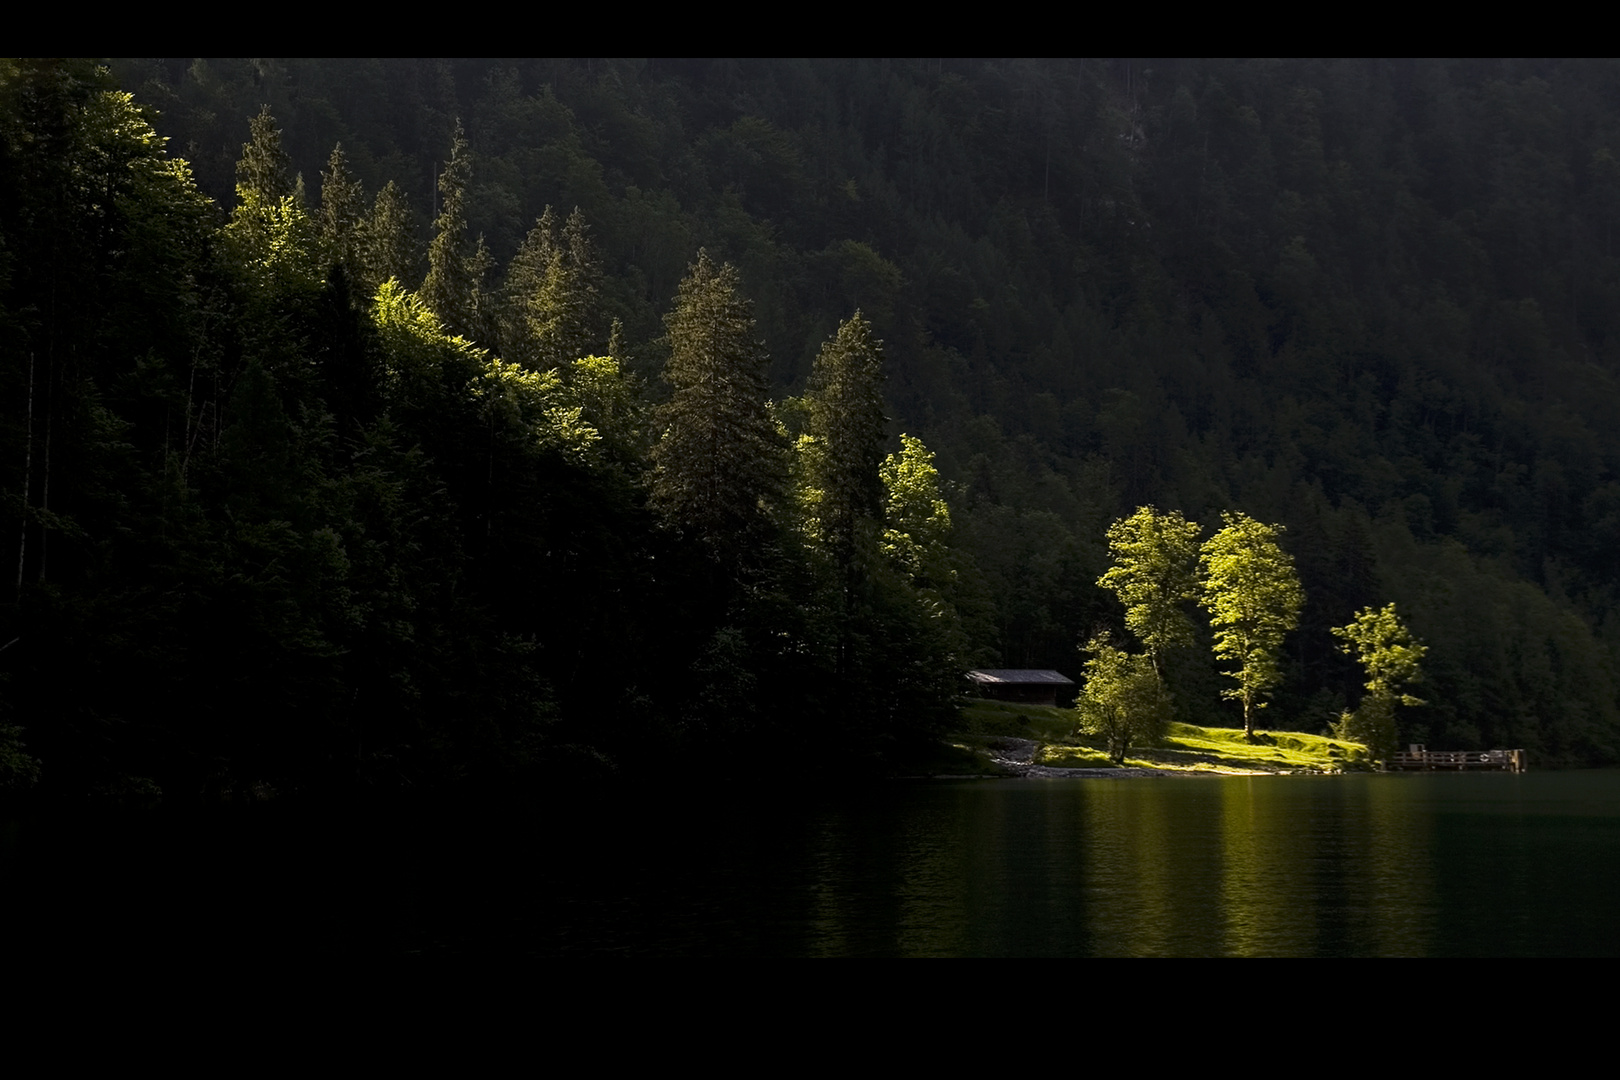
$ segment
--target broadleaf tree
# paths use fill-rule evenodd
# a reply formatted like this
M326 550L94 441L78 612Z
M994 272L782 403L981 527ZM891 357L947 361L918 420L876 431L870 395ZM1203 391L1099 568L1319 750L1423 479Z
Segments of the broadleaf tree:
M1418 706L1425 702L1405 692L1406 687L1422 680L1421 662L1428 647L1417 642L1399 617L1393 602L1381 609L1365 608L1346 626L1332 628L1332 633L1343 640L1340 650L1357 658L1366 672L1365 695L1356 710L1346 713L1334 728L1339 737L1364 743L1375 758L1382 759L1396 748L1395 705Z
M1296 628L1304 597L1291 557L1276 543L1281 525L1265 525L1241 513L1223 512L1224 527L1202 546L1200 560L1204 577L1200 604L1210 611L1216 656L1238 666L1228 674L1238 683L1222 695L1242 702L1246 738L1254 738L1254 715L1281 680L1279 653L1286 633Z
M1155 671L1163 678L1163 653L1172 648L1193 644L1193 628L1184 606L1197 598L1198 524L1186 521L1178 512L1161 513L1153 506L1140 507L1132 516L1116 521L1106 532L1113 565L1096 583L1114 592L1124 606L1126 627L1143 643Z
M949 543L952 530L951 509L942 495L939 474L933 463L934 456L919 438L902 433L902 450L885 458L880 473L886 494L882 551L916 589L937 591L955 581Z
M1081 730L1105 739L1109 758L1117 764L1122 763L1131 746L1152 743L1162 738L1171 715L1172 705L1168 691L1145 655L1131 655L1099 637L1092 640L1084 649L1091 656L1085 665L1085 682L1076 704Z

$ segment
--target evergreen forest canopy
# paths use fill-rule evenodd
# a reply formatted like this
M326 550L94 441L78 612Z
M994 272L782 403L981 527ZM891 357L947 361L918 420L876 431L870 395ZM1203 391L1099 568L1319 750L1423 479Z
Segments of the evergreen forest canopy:
M1613 762L1620 753L1617 701L1620 359L1620 67L1602 62L361 61L132 60L112 63L9 61L0 70L0 513L18 568L0 609L0 768L64 785L399 784L545 768L587 772L839 746L840 763L893 761L940 729L965 666L1053 667L1078 676L1081 642L1124 638L1128 608L1105 586L1110 526L1149 504L1216 532L1226 511L1280 524L1306 599L1281 647L1268 710L1275 724L1320 731L1365 702L1364 672L1335 633L1393 602L1426 651L1421 706L1398 710L1399 739L1457 748L1524 746L1541 762ZM1187 603L1190 639L1152 653L1185 720L1236 725L1208 620Z

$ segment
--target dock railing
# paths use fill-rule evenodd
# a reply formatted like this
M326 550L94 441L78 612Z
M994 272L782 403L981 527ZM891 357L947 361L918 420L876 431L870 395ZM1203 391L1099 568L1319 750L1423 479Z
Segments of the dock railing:
M1497 749L1486 751L1430 751L1418 744L1408 750L1394 753L1385 763L1386 769L1397 771L1424 770L1494 770L1516 772L1526 772L1527 763L1524 749Z

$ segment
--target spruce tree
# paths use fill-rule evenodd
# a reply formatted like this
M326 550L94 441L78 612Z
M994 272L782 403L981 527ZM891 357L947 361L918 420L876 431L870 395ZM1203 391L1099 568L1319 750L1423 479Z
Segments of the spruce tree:
M875 520L882 514L884 489L879 475L887 420L881 390L883 380L881 343L873 340L869 324L858 310L822 348L814 364L807 389L809 418L808 433L817 445L812 459L812 498L823 536L846 574L852 569L860 523Z
M421 287L421 297L443 323L448 333L466 337L473 336L477 320L477 268L467 248L467 223L464 204L471 173L470 150L462 127L458 119L453 141L451 156L437 183L444 202L434 224L435 234L429 246L429 272Z
M576 207L563 226L559 249L553 257L539 298L542 321L536 328L541 363L546 366L561 366L590 353L603 343L597 314L602 276L600 260L590 240L583 213Z
M531 324L531 315L557 250L557 223L553 208L548 205L526 237L508 267L502 290L500 314L500 352L504 358L531 368L539 368L537 343Z
M495 260L487 245L484 236L480 233L473 254L467 259L467 274L471 284L472 303L465 336L476 342L493 344L498 340L499 330L498 296L492 291L486 288Z
M668 524L701 540L714 557L723 561L746 552L768 522L768 509L781 492L783 446L767 410L763 347L756 337L750 303L739 295L737 271L729 265L718 267L702 251L679 288L675 309L665 318L670 355L664 374L674 393L659 414L664 433L654 450L652 498Z
M417 272L419 255L412 218L405 196L391 179L377 195L368 218L363 222L359 239L359 264L358 278L369 300L385 281L393 279L401 284L414 279Z
M293 194L294 186L289 174L290 161L281 143L281 134L267 105L263 105L259 115L250 121L250 139L243 147L243 153L236 166L237 178L236 190L239 206L249 198L255 196L264 203L274 203Z
M321 239L330 259L343 267L351 279L357 277L361 266L361 228L366 216L362 184L348 174L346 157L340 143L334 146L326 168L322 173L320 226Z
M301 180L289 178L289 159L281 144L281 134L267 106L250 123L250 137L237 164L237 204L225 231L226 245L251 283L259 299L318 288L326 268L321 264L316 226L305 208Z
M511 264L504 287L501 320L502 347L508 357L540 370L560 368L601 348L603 337L597 312L602 276L600 261L590 240L582 212L576 208L558 232L554 211L548 206Z

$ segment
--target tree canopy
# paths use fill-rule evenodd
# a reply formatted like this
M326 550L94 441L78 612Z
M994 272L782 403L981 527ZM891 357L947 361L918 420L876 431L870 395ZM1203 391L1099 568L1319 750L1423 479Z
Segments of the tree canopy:
M1224 527L1202 545L1200 560L1203 574L1201 604L1209 610L1217 656L1237 666L1229 675L1238 685L1222 693L1242 703L1245 735L1254 737L1254 713L1281 680L1280 651L1286 633L1296 628L1304 597L1291 557L1278 546L1279 526L1262 524L1241 513L1225 512L1223 516Z
M1612 63L1584 61L946 61L259 60L0 61L0 521L17 549L0 630L0 702L62 697L61 721L17 720L48 784L68 760L148 776L207 759L241 775L324 767L424 775L435 763L532 760L542 744L623 761L721 738L698 701L752 701L741 731L793 729L768 703L848 677L848 701L901 669L919 698L939 703L947 659L1062 669L1097 628L1130 629L1106 530L1142 505L1173 506L1207 527L1229 506L1286 526L1306 606L1272 653L1277 677L1254 702L1313 729L1368 701L1364 674L1331 631L1391 602L1426 646L1424 708L1390 710L1401 738L1457 747L1522 746L1543 762L1608 762L1620 755L1614 524L1619 519L1620 263L1609 252L1620 211L1620 103ZM885 518L873 572L834 590L823 518L780 494L793 467L802 493L846 491L871 508L871 426L838 483L817 353L856 309L883 350L882 414L919 442L878 435ZM665 436L691 433L689 358L666 320L699 249L748 301L736 416L727 511L697 526L695 461ZM1219 662L1204 650L1162 650L1141 638L1193 720L1219 721ZM556 206L526 290L484 288L523 279L525 234ZM633 733L593 722L604 680ZM892 733L898 692L861 721ZM750 583L712 607L715 581L741 575ZM789 463L773 419L806 450ZM838 598L861 617L833 631ZM374 728L368 700L397 720Z
M1116 764L1122 764L1131 746L1150 744L1162 738L1171 717L1171 701L1162 681L1145 655L1132 655L1112 645L1102 638L1092 640L1083 650L1091 656L1085 663L1085 680L1077 704L1082 730L1104 738L1109 756Z
M1424 704L1421 700L1405 692L1406 688L1422 680L1421 662L1428 649L1414 639L1397 614L1395 604L1391 603L1380 609L1366 608L1359 612L1351 623L1333 629L1333 634L1342 639L1341 650L1356 657L1366 673L1365 694L1359 707L1353 712L1345 714L1337 728L1341 736L1366 744L1375 756L1382 758L1395 749L1397 739L1394 714L1395 704L1415 706Z
M811 454L812 513L820 523L823 534L845 563L852 559L858 528L863 521L874 522L882 515L883 488L880 476L887 418L882 395L883 374L880 344L872 339L870 326L857 310L822 347L815 360L806 390L809 419L806 433L814 445Z
M703 251L678 290L675 307L666 319L669 357L663 374L673 394L657 415L663 432L653 451L652 499L668 523L700 539L717 559L734 558L759 539L771 504L779 497L783 480L783 445L767 410L763 349L757 339L749 302L740 295L738 272L729 265L716 266Z
M1199 527L1176 512L1162 513L1150 506L1139 508L1136 513L1109 526L1107 537L1113 565L1099 580L1097 584L1114 592L1125 607L1125 625L1142 641L1157 673L1163 674L1161 656L1166 650L1193 643L1192 625L1184 607L1197 598L1197 567Z

